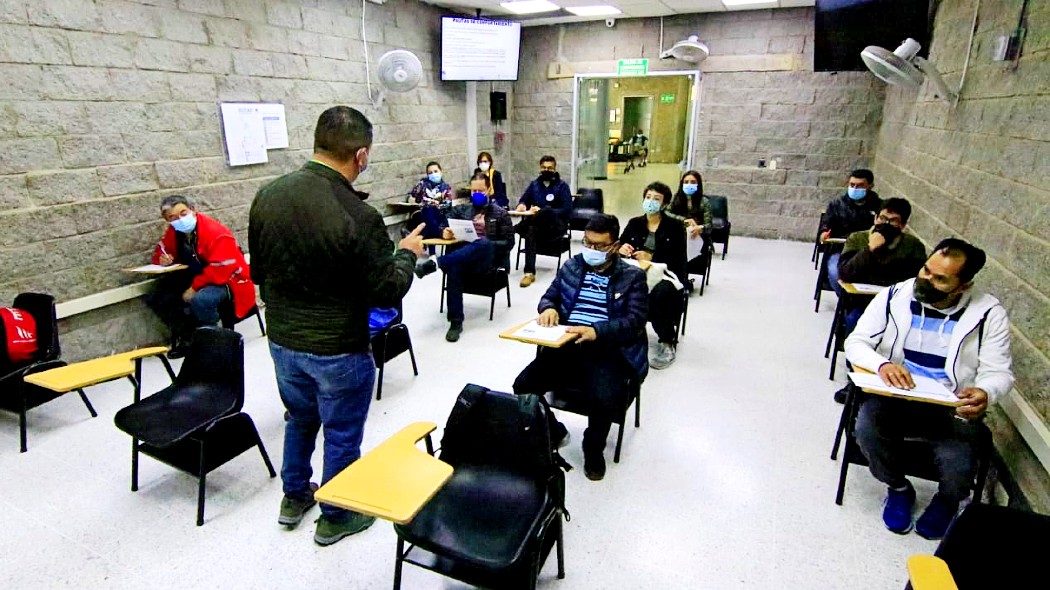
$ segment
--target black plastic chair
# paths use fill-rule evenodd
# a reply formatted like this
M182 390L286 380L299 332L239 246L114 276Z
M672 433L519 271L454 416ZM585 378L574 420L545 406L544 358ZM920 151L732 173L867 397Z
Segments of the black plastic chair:
M116 426L133 437L131 489L137 492L139 452L199 478L197 526L204 524L206 474L252 448L258 448L271 477L277 476L251 417L242 411L244 400L244 354L242 337L234 331L206 326L196 330L188 353L173 384L157 393L118 411L114 419Z
M581 188L578 195L573 200L573 206L569 221L569 229L572 231L583 231L590 219L599 214L604 213L604 202L602 189L593 188Z
M818 269L818 259L820 252L821 241L820 238L827 219L827 215L826 210L821 212L817 226L816 234L814 241L813 251L811 256L811 260L814 264L814 269Z
M374 363L378 370L376 397L377 402L382 397L383 381L386 364L404 352L408 352L410 356L414 375L418 376L418 370L408 327L402 322L403 317L399 308L398 317L389 325L378 332L371 340L371 346Z
M506 589L534 589L540 572L552 548L557 547L558 579L564 578L564 556L561 524L564 512L564 476L561 461L549 436L547 409L536 395L517 396L488 390L480 386L468 385L461 393L445 427L440 458L454 468L452 477L407 525L393 525L398 538L393 589L400 589L403 563L409 563L478 587Z
M634 422L635 428L640 428L640 386L636 379L626 378L620 392L620 404L614 413L613 423L619 426L614 454L614 464L619 462L625 426L627 419L627 413L632 404L634 405ZM547 392L545 397L552 408L575 414L587 416L591 409L586 400L586 395L574 387L566 386L566 387Z
M701 254L693 258L687 262L687 273L690 275L698 275L702 277L699 288L699 294L703 297L705 284L709 284L713 255L713 249L709 240L705 239L701 249ZM692 290L695 285L688 287ZM691 278L690 282L693 282Z
M840 472L835 501L836 505L842 505L849 465L867 466L868 462L855 438L856 419L861 405L868 394L851 384L848 389L847 399L842 411L831 457L835 461L839 450L844 442ZM908 450L905 454L904 466L905 474L932 481L939 481L939 474L932 452L928 444L919 440L905 442ZM992 449L992 435L987 426L980 422L976 451L978 467L973 489L975 501L980 501L987 477Z
M226 329L233 330L235 325L249 318L254 316L258 323L262 337L266 335L266 330L263 318L258 305L254 305L244 317L237 317L235 311L232 293L228 285L226 288L229 297L221 303L218 310L222 327Z
M496 296L500 290L506 289L507 307L511 308L511 296L509 286L509 271L505 268L496 268L486 272L465 274L463 278L463 293L473 295L481 296L490 298L490 311L489 320L493 321ZM444 313L445 296L447 289L447 276L443 272L440 299L439 313Z
M731 231L731 224L729 217L728 199L724 196L708 195L704 195L709 201L712 217L710 237L713 243L719 243L723 245L721 257L724 261L728 248L728 244Z
M683 301L682 313L679 317L678 322L676 327L679 337L684 336L686 331L686 327L689 303L690 296L695 287L695 279L689 279L684 287L682 291ZM701 295L702 293L703 283L703 279L701 282Z
M536 252L538 256L548 256L557 258L557 264L556 269L559 269L562 262L562 256L567 254L571 258L571 238L567 229L565 234L554 239L548 240L537 241ZM520 267L521 258L525 255L525 236L519 236L518 246L515 263L515 271Z
M13 366L6 365L6 350L0 354L4 364L0 372L0 409L16 413L19 417L20 443L20 452L27 452L27 414L29 410L61 397L64 393L53 391L24 382L24 376L64 366L67 364L60 359L61 352L58 335L57 318L54 299L51 295L35 293L22 293L15 297L12 307L29 313L36 322L38 341L38 352L29 362ZM78 390L78 394L92 417L98 416L83 390Z
M818 313L823 291L834 291L829 278L828 270L829 258L834 254L840 252L843 246L842 244L824 243L821 249L822 253L819 259L819 268L815 286L814 297L815 302L814 311Z

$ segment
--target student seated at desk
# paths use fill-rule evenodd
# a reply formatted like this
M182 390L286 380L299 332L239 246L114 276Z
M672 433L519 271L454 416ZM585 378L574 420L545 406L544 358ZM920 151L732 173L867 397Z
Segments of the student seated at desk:
M517 208L518 212L531 211L535 213L534 217L524 219L516 226L515 231L524 236L525 256L524 274L519 286L527 287L535 281L537 243L557 238L565 233L572 208L572 197L569 185L562 181L557 170L557 161L553 156L545 155L540 158L540 173L538 178L531 183L519 201Z
M486 192L492 202L505 209L509 207L509 200L505 183L500 172L496 170L493 158L489 152L483 151L478 154L476 173L484 173L489 179L489 188Z
M458 189L449 214L450 219L469 220L473 222L478 239L472 242L449 246L446 254L437 258L424 261L416 266L416 275L421 278L440 269L446 274L447 316L450 326L445 337L448 342L457 342L462 332L464 316L463 305L463 283L465 275L484 269L492 269L502 266L506 268L509 263L508 256L514 238L512 221L506 210L490 201L486 193L489 178L485 173L478 173L471 180L470 189ZM454 239L453 232L445 226L442 238Z
M846 193L828 204L821 233L821 244L828 238L847 238L850 234L870 228L874 218L881 209L881 201L877 193L873 190L874 176L870 170L858 169L851 172ZM827 267L828 279L833 288L837 285L841 247L835 247L827 253Z
M704 196L702 178L699 172L691 170L684 173L681 178L679 187L670 204L664 211L665 216L681 221L689 231L691 236L701 235L709 231L712 221L712 214L708 199Z
M985 252L960 239L948 238L938 244L915 278L896 284L878 294L865 311L844 345L847 358L856 366L878 373L885 384L904 389L914 388L913 374L938 380L959 397L962 405L956 408L873 395L868 397L860 408L855 429L857 443L868 461L873 476L889 487L883 513L884 525L897 534L907 533L913 528L912 513L916 496L901 467L903 441L919 439L930 442L940 475L938 492L913 526L926 539L942 538L961 501L969 496L978 466L974 450L979 424L988 406L1010 390L1014 380L1011 368L1009 321L1002 305L991 295L973 292L973 279L985 263Z
M649 293L649 319L659 339L658 350L649 363L653 369L664 369L675 361L678 330L675 325L682 312L683 303L681 289L687 282L686 231L682 223L663 214L672 197L670 188L662 182L653 182L643 190L642 207L643 215L630 219L620 238L619 254L624 257L666 264L668 270L678 278L678 286L667 280L660 281Z
M515 394L543 394L555 387L568 385L580 387L588 398L587 403L592 409L583 439L586 477L595 481L603 478L606 470L604 450L616 406L623 394L623 380L630 375L639 385L648 373L647 346L645 331L648 292L643 271L622 261L617 254L618 220L613 216L601 214L590 219L585 229L583 252L568 259L540 301L538 323L543 326L569 325L568 331L579 335L578 339L559 348L541 348L537 358L518 375L513 386ZM567 442L568 430L551 415L551 439L558 444Z
M163 199L160 206L162 218L170 224L162 239L156 246L152 262L160 265L185 264L189 269L163 275L155 292L146 297L146 303L168 325L172 333L172 344L169 359L184 356L194 331L199 326L216 325L220 320L218 307L232 295L235 315L243 318L256 304L255 286L250 278L250 270L231 230L215 219L196 211L192 203L185 196L173 195Z
M441 237L442 230L445 225L445 213L452 200L453 194L451 186L444 181L442 169L439 163L432 161L426 165L426 176L421 179L410 192L410 197L417 203L423 204L421 210L413 215L408 226L414 227L421 222L426 224L422 236L429 239Z

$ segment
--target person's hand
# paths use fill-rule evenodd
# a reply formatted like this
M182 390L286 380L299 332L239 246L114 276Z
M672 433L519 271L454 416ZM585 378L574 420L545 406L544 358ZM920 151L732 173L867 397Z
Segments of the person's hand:
M702 232L705 226L701 225L695 225L690 226L688 230L691 237L698 237Z
M687 228L691 228L696 225L696 224L695 220L688 218L684 220L684 224L685 224Z
M421 234L425 226L425 223L420 223L410 234L400 240L398 244L398 248L408 250L414 253L417 258L423 256L424 251Z
M968 419L974 419L978 418L984 414L988 405L988 393L979 388L972 387L964 390L958 395L959 399L963 401L963 405L957 407L956 412L958 416Z
M576 340L576 344L596 340L597 336L595 329L590 326L571 326L565 329L567 333L577 334L580 336Z
M652 262L652 254L649 252L640 250L635 252L633 256L635 260L643 261L647 261Z
M530 212L535 213L539 211L540 209L540 207L536 205L533 205L529 210Z
M826 230L820 237L820 243L823 244L826 240L830 238L831 232L831 230Z
M619 250L619 254L624 257L630 257L634 254L635 250L630 244L624 243Z
M197 292L193 288L189 288L182 294L182 298L185 303L190 303L192 299L193 299Z
M516 211L521 212L522 212L526 211L526 207L524 204L520 204L516 207Z
M451 240L455 238L454 234L450 228L444 228L442 234L442 238L446 240Z
M885 236L883 236L881 232L871 231L869 232L868 247L869 251L873 252L887 243Z
M558 325L559 319L558 312L552 308L548 308L539 315L537 319L538 324L543 327L552 327Z
M161 254L158 260L161 266L168 266L174 264L174 258L167 254Z
M914 388L915 384L908 370L902 366L889 362L885 362L879 367L878 373L884 383L893 387L909 390Z

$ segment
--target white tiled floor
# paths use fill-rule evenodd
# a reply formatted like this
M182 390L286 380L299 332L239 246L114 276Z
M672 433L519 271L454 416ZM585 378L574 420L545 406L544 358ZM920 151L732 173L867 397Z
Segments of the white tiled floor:
M843 507L832 503L839 465L827 458L841 406L834 404L823 351L834 298L827 296L819 314L812 313L813 270L806 244L734 238L728 259L715 261L709 290L691 300L687 334L679 348L679 361L666 371L653 371L644 385L641 429L627 428L621 464L611 464L604 482L589 482L582 475L582 417L564 416L575 440L564 456L578 468L567 475L570 520L565 533L567 578L556 581L552 558L541 576L543 589L689 588L817 588L902 589L907 555L936 547L915 535L898 536L886 531L879 520L883 490L864 469L852 469ZM129 438L112 425L112 415L132 399L127 381L100 385L87 390L101 416L92 420L74 395L31 411L29 453L17 453L17 419L0 413L0 588L251 588L385 588L392 582L395 535L387 522L326 549L314 545L309 521L290 533L276 524L281 484L268 478L257 453L248 452L209 476L206 526L194 527L196 481L148 458L142 460L140 492L129 492ZM469 381L508 391L515 375L534 356L532 347L498 339L495 333L533 315L538 298L554 274L553 260L541 257L537 285L521 290L513 273L512 308L497 300L495 321L487 321L488 300L468 296L466 331L457 345L442 340L447 325L438 310L439 280L433 277L417 282L406 299L407 319L416 347L420 376L413 378L407 356L388 366L383 400L372 405L364 446L367 450L409 422L428 419L442 425L461 386ZM251 322L245 322L248 385L246 411L252 415L275 463L280 464L283 420L265 341ZM462 587L427 572L406 567L405 589ZM149 361L145 381L147 392L167 385L159 362ZM921 502L933 494L930 485L918 481Z

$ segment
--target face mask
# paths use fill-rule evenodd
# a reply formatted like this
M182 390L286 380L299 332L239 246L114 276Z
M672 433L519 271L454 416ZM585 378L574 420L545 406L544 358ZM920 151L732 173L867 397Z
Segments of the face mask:
M441 183L442 179L442 175L440 172L428 173L428 178L431 183L437 184Z
M473 205L477 207L482 207L488 204L488 198L485 192L472 192L471 198Z
M197 222L196 215L192 212L169 223L176 231L189 234L195 230Z
M873 232L874 231L883 235L887 242L891 242L899 236L902 232L902 230L888 223L880 223L875 225Z
M490 169L490 163L486 161L482 161L478 165L481 171L486 172Z
M934 304L942 302L952 294L948 292L941 291L934 286L930 280L921 278L916 278L914 285L914 298L921 303L930 304Z
M600 266L606 262L608 258L608 252L585 247L582 250L582 256L585 263L592 267L596 267Z
M642 204L642 211L648 215L658 213L661 209L661 203L655 200L651 199L643 199Z
M867 193L867 189L850 187L847 190L848 197L855 201L859 201L864 199Z
M696 194L698 190L698 184L683 184L682 189L683 193L689 196Z
M545 171L540 172L539 178L542 182L549 183L555 182L558 177L558 173L555 171Z

